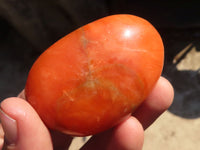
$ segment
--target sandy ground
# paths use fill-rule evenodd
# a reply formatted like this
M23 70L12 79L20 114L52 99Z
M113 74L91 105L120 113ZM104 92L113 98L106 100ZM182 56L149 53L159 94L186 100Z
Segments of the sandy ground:
M143 150L160 150L162 147L162 150L198 150L200 147L200 127L200 119L188 119L182 118L173 114L168 111L167 111L150 127L146 130L145 135L145 139L144 146Z
M162 150L198 150L200 146L200 142L199 144L200 138L200 127L199 129L200 123L200 119L188 119L182 118L173 114L168 111L166 111L156 122L145 131L145 139L144 143L143 150L160 150L162 147ZM79 138L75 138L69 150L78 150L86 141L89 137L85 138L87 139Z

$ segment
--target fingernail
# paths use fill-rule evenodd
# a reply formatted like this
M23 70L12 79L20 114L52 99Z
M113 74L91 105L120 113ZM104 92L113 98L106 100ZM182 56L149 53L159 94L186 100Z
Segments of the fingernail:
M17 124L16 120L15 120L9 116L3 111L1 107L0 108L0 119L3 129L5 133L5 143L8 145L16 145L17 139Z

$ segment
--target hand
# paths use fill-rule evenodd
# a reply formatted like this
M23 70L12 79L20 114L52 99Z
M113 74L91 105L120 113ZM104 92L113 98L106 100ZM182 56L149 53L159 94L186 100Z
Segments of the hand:
M3 129L3 131L0 127L0 136L1 140L0 147L3 147L3 135L5 131L4 147L5 149L20 150L52 150L53 148L56 150L63 150L68 148L73 138L65 134L59 132L53 131L49 131L43 123L35 111L24 99L24 93L20 93L19 97L15 97L6 99L1 103L0 108L0 117ZM124 150L128 149L133 150L141 150L143 145L144 137L144 130L148 127L171 105L173 98L174 94L173 89L170 83L165 79L161 77L152 92L139 108L135 111L131 117L115 127L107 131L98 134L93 136L80 150L102 150L106 149L111 150Z

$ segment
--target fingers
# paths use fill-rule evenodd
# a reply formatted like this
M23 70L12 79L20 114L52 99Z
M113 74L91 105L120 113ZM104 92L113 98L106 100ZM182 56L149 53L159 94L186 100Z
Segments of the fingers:
M99 149L107 149L124 150L129 149L138 150L142 149L144 135L143 130L155 121L157 117L161 114L171 105L173 98L174 93L171 84L165 79L161 77L152 92L142 105L141 105L133 115L137 118L131 117L111 130L109 130L94 136L85 144L82 150ZM7 146L7 149L13 149L11 150L20 149L38 149L36 150L45 149L53 149L50 135L47 129L31 106L27 102L20 98L11 98L4 100L1 104L0 117L5 134ZM72 139L65 135L60 133L52 132L53 139L61 139L56 141L57 145L63 145L68 146ZM23 91L20 97L24 95ZM56 149L62 149L57 147ZM142 129L141 123L143 127Z
M141 150L142 148L143 143L144 139L144 133L143 129L141 125L137 119L133 117L131 117L113 129L104 132L96 135L91 138L84 146L81 150L104 150L102 149L111 150Z
M162 77L158 80L158 81L156 85L151 93L148 97L138 109L133 114L141 123L142 124L144 129L145 129L151 125L165 110L169 108L169 107L172 103L174 95L173 87L172 86L169 82L169 81Z
M0 126L0 150L2 150L3 146L4 138L4 133L1 123Z
M54 150L58 150L67 149L70 145L73 139L74 138L70 136L60 132L51 130L50 132L53 144L53 148ZM22 90L18 96L19 98L26 99L25 96L25 90Z
M161 77L157 83L151 94L150 94L146 100L137 110L133 115L137 118L131 117L122 123L115 128L111 130L99 134L92 137L84 146L82 150L99 149L106 149L124 150L128 149L135 150L141 150L142 148L144 135L143 130L153 123L157 118L157 117L165 111L171 104L173 99L174 93L173 88L171 85L165 78Z
M22 99L18 98L8 98L1 103L0 117L3 129L5 133L5 145L6 149L11 150L9 149L16 150L27 150L25 149L34 150L42 150L46 149L50 150L53 149L50 134L49 132L37 114L33 109L27 102Z

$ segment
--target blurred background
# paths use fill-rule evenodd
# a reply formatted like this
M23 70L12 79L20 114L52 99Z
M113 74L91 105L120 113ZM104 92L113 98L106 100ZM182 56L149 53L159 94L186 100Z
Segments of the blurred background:
M0 0L0 100L12 96L16 96L24 87L29 69L37 57L47 48L56 41L65 35L71 32L77 28L90 22L108 15L125 13L139 16L145 18L155 26L161 35L165 46L165 63L163 71L163 75L171 82L175 90L175 97L172 106L150 127L145 131L145 137L144 150L158 150L162 148L162 150L183 150L198 149L200 145L200 71L200 1L195 0L185 1L181 0L165 1L156 0L152 1L143 0L139 1L127 0ZM85 139L79 139L73 143L71 149L77 149Z

